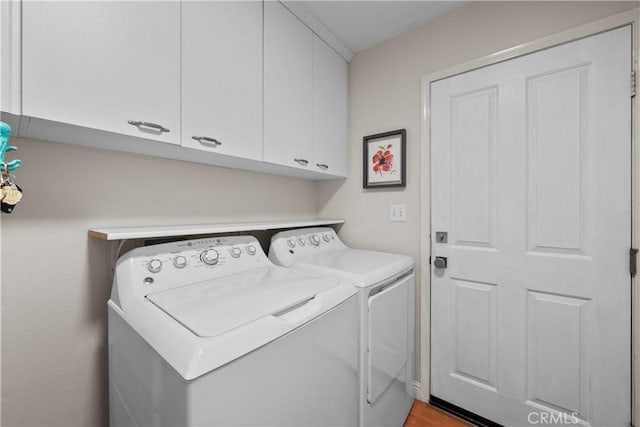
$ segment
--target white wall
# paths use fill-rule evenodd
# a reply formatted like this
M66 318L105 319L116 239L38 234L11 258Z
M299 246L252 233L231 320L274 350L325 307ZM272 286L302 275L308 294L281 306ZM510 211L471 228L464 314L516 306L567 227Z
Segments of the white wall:
M343 217L346 221L340 232L342 238L352 246L396 252L412 256L419 262L420 250L420 196L422 191L420 179L421 97L421 78L427 74L489 54L640 6L640 2L574 2L554 1L532 2L493 2L482 1L472 3L356 55L350 65L349 152L348 180L341 182L318 183L318 216ZM407 128L407 187L403 190L362 190L362 137L399 128ZM389 204L406 204L408 208L408 221L404 223L388 221ZM419 318L415 336L420 335ZM419 313L418 299L415 313ZM421 370L417 364L416 375Z
M16 172L18 183L24 190L24 198L11 215L2 216L2 426L99 426L107 423L106 303L111 289L110 257L113 244L86 236L88 228L104 226L241 221L314 217L316 212L314 182L232 170L203 165L59 144L12 139L19 149L15 156L23 160L23 166Z

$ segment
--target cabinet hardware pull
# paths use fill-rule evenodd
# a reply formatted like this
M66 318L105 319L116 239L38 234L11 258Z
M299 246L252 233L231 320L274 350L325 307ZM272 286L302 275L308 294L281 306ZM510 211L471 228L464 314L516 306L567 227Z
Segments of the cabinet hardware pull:
M204 136L194 136L191 138L199 142L204 145L209 145L215 147L216 147L223 144L219 141L213 138L208 137Z
M161 132L170 132L170 130L158 124L147 122L142 121L128 120L128 124L138 127L145 127L158 130Z
M329 168L329 166L325 164L318 164L320 163L316 164L317 167L323 170L328 170Z
M295 158L294 161L301 165L306 166L309 164L308 160L300 158Z

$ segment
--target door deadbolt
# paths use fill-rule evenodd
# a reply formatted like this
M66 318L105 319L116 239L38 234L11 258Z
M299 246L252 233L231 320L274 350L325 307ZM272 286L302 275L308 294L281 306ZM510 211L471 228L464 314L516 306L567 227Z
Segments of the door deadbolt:
M448 232L440 231L436 231L436 243L444 244L448 243Z
M447 258L445 257L436 257L434 261L434 267L437 268L446 269L447 267Z

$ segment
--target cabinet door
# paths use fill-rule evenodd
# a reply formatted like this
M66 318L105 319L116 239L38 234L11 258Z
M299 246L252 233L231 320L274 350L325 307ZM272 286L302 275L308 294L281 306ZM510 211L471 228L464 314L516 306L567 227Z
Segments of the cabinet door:
M21 81L20 36L21 32L20 5L19 1L0 1L0 111L17 115L21 115ZM14 129L13 133L17 135L18 129Z
M262 158L262 2L251 1L229 2L184 1L182 8L182 146L258 160Z
M23 115L172 143L180 144L180 2L173 1L24 1L23 6Z
M264 136L263 157L265 161L309 170L313 167L312 158L312 32L300 21L278 2L265 2L264 7Z
M312 168L335 175L345 176L347 164L347 120L348 116L347 103L348 70L346 61L322 40L314 34L313 41L313 160Z

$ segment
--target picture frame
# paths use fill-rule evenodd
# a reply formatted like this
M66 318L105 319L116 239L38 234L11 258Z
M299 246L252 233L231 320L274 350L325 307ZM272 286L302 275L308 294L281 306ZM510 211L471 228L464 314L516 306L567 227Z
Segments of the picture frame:
M406 129L399 129L392 131L376 134L363 137L363 189L374 188L406 187Z

